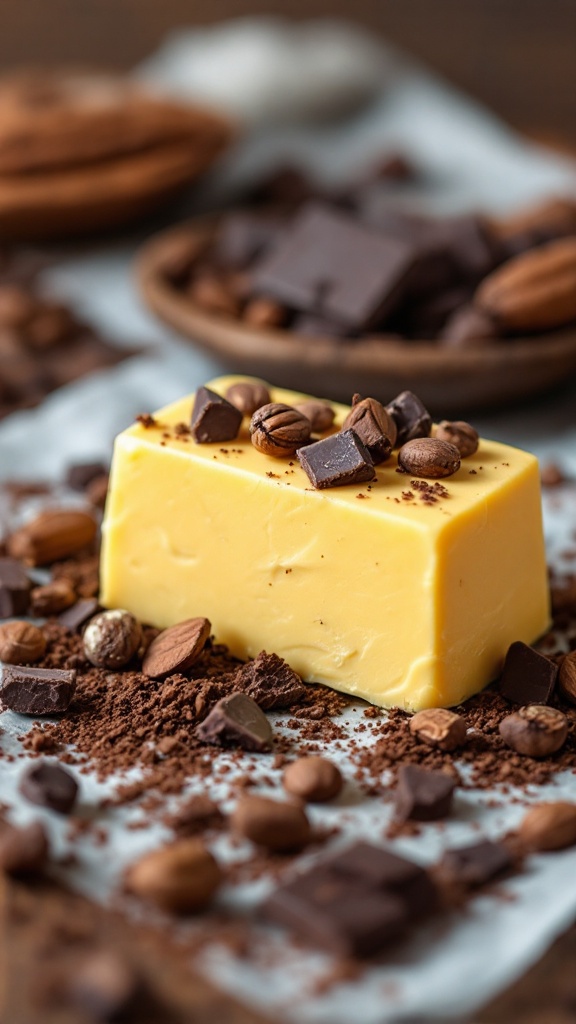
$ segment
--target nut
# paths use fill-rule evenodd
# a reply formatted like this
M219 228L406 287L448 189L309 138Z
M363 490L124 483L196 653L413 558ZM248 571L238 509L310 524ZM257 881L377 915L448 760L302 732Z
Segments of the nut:
M576 319L576 237L570 237L551 242L526 252L509 260L482 281L476 292L474 299L477 306L495 317L499 324L512 331L535 331L553 329Z
M504 217L491 218L489 222L492 233L499 239L505 242L520 236L529 235L572 235L576 234L576 204L573 200L561 198L555 198L538 202Z
M90 620L83 634L83 644L85 657L95 666L104 668L117 669L127 664L136 653L142 641L142 631L138 620L126 610L116 609L98 614Z
M34 566L43 566L59 560L65 559L92 545L96 537L97 525L93 517L84 511L73 509L57 509L44 512L11 535L8 539L7 546L10 555Z
M76 594L70 582L65 579L59 579L42 586L35 587L31 592L30 598L31 612L34 616L46 617L58 614L73 605L76 600Z
M244 320L253 326L261 328L274 327L278 327L282 326L286 319L286 309L275 300L263 297L253 299L246 305L243 316Z
M296 404L294 408L305 416L311 422L311 429L313 433L324 433L332 427L335 415L333 408L327 403L319 401L311 400L305 402Z
M44 655L46 647L46 640L41 630L35 625L22 621L11 621L0 626L0 660L6 663L16 665L30 664L37 661Z
M415 713L410 721L410 732L420 740L432 746L437 747L445 751L452 751L466 743L467 727L465 720L459 715L447 709L441 708L431 708Z
M435 433L436 439L448 442L456 447L462 459L472 455L477 451L479 442L479 436L477 431L468 423L464 421L452 421L442 420L438 426Z
M360 395L354 394L352 402L352 407L342 425L342 430L353 429L368 450L373 462L377 464L386 460L390 455L396 441L397 433L397 425L392 416L381 403L372 398L362 399Z
M230 819L230 824L233 832L267 849L279 852L298 851L311 841L312 831L304 809L298 804L278 801L251 794L240 799Z
M178 841L146 855L129 868L124 884L127 890L168 912L179 913L193 912L204 908L210 901L222 879L222 872L216 860L200 840L193 838Z
M531 808L522 820L518 832L521 843L528 849L542 851L562 849L576 844L576 805L565 801L538 804Z
M252 417L255 412L261 407L270 403L270 395L268 389L264 384L257 381L241 381L230 386L225 393L225 398L239 410L243 415Z
M288 766L283 775L283 786L288 793L309 802L325 802L334 798L341 792L343 785L343 780L340 770L334 763L327 759L319 756L308 756L299 759Z
M568 732L568 720L561 712L546 705L533 704L522 707L502 720L499 727L500 734L505 743L518 753L532 757L545 757L558 751L565 742Z
M188 293L192 301L210 313L222 314L232 317L238 317L240 310L240 302L223 276L218 275L211 271L204 271L197 276L190 286Z
M443 478L454 474L460 467L461 462L459 450L455 445L443 440L425 437L412 440L403 445L398 454L398 463L402 469L414 476L424 478Z
M258 409L251 418L250 429L251 439L254 446L264 454L275 457L291 456L310 439L311 425L307 417L292 407L279 403L269 403Z
M559 687L564 697L573 704L576 704L576 651L573 651L565 656L560 667L558 679Z

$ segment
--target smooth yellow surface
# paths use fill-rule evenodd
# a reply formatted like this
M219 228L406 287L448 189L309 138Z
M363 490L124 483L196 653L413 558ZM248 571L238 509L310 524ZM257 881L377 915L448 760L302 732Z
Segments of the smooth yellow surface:
M157 427L132 426L117 438L103 532L102 599L105 606L126 608L144 621L162 627L203 614L211 620L216 638L241 657L253 656L263 649L280 654L307 680L320 681L378 704L416 709L457 703L486 685L496 674L511 641L532 642L549 627L549 611L537 460L526 452L483 439L475 456L464 460L458 473L443 482L449 494L432 505L424 504L407 476L397 473L396 455L378 469L376 482L316 491L296 460L276 459L259 454L250 443L246 419L239 439L222 445L200 445L174 436L171 429L179 422L190 423L192 395L156 413ZM272 388L272 399L292 404L305 396ZM223 377L208 385L221 393L238 377ZM334 404L340 424L348 409Z

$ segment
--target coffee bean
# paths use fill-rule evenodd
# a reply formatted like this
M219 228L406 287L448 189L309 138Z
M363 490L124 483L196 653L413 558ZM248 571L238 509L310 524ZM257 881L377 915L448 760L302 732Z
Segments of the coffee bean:
M95 666L112 669L118 669L126 665L135 655L142 642L142 631L139 621L130 613L121 609L114 609L96 615L87 625L83 635L83 647L86 658Z
M0 661L16 665L30 664L39 660L44 654L46 647L46 640L41 630L29 622L13 621L8 623L0 625Z
M274 457L285 457L294 455L298 448L307 443L310 437L311 425L307 417L293 407L280 403L270 403L259 408L252 417L250 425L250 434L252 443L256 449L266 455Z
M262 752L269 750L272 744L272 728L268 719L256 702L245 693L233 693L217 702L206 718L197 728L196 733L199 738L208 743L226 746L236 746L249 751Z
M36 876L41 874L48 860L49 852L49 843L43 824L35 822L25 827L19 828L12 826L5 822L0 822L0 869L12 875L19 876Z
M572 651L564 657L560 667L558 679L560 689L564 697L573 704L576 704L576 651Z
M464 745L466 741L467 728L465 720L457 714L447 709L441 708L432 708L417 712L410 720L410 732L423 742L446 751L452 751Z
M310 824L303 808L298 804L282 802L256 795L248 795L240 799L230 819L230 823L232 831L257 845L276 852L287 852L300 850L311 841L312 835Z
M521 708L501 721L499 731L504 742L518 753L535 758L548 756L556 752L563 746L568 734L568 720L560 711L545 705L532 704Z
M11 557L0 557L0 618L9 618L27 613L29 605L30 593L32 586L31 582L20 561Z
M177 913L189 913L201 910L209 904L222 880L222 872L216 860L200 840L192 838L180 840L147 854L130 867L126 876L126 887L128 891L168 912Z
M288 793L309 802L325 802L334 798L341 792L343 785L343 779L339 768L332 762L325 758L318 756L307 756L299 759L288 766L283 775L283 786Z
M576 844L576 804L563 801L538 804L530 809L522 820L518 832L519 840L528 850L545 851L562 849Z
M143 673L151 678L160 679L176 672L183 672L198 661L210 636L211 624L209 620L203 617L187 619L163 631L152 642L146 652L142 667Z
M261 406L269 404L271 400L268 389L265 384L255 381L239 381L230 386L227 390L225 394L226 399L231 403L245 416L251 417Z
M460 454L461 458L469 457L477 451L479 443L479 437L478 433L471 425L464 421L452 421L442 420L436 429L435 435L436 439L448 442L456 447Z
M453 475L460 467L461 462L458 447L445 441L426 437L413 440L408 442L401 447L398 456L399 466L406 472L416 477L427 478L443 478Z
M450 812L453 794L456 784L454 778L444 772L428 770L416 765L405 764L400 767L395 798L395 809L398 820L413 819L423 821L437 820L446 817Z
M334 409L327 403L314 400L310 400L302 403L295 404L294 408L305 416L310 421L312 433L324 433L332 427L335 416Z
M59 764L46 761L41 761L28 768L21 777L19 787L21 794L32 803L47 807L62 814L69 814L76 802L79 786L71 772Z
M66 711L72 700L76 687L76 671L70 670L16 667L5 663L0 682L0 699L6 707L21 714L36 715L52 715Z

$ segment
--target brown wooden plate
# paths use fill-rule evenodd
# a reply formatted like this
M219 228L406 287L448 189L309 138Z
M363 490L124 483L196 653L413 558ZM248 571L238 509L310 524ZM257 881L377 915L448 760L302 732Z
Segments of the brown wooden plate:
M432 341L408 341L371 337L352 340L296 335L286 330L252 327L232 318L206 312L169 282L166 272L178 244L188 237L200 255L216 235L218 217L190 221L154 237L144 245L137 259L137 277L145 301L158 317L234 372L261 377L277 385L348 402L353 392L367 393L386 401L405 388L415 391L432 411L448 417L475 409L502 406L542 393L576 373L576 327L530 338L518 338L458 351L443 347Z

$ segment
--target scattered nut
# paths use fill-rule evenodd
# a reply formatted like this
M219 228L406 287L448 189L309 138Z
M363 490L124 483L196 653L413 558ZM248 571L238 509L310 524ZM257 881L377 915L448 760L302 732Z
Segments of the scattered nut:
M561 712L546 705L533 704L522 707L502 720L499 727L500 734L505 743L517 752L530 757L543 757L556 753L563 745L568 735L568 720Z
M372 461L376 464L383 462L389 457L396 442L397 434L397 425L393 417L379 401L370 397L362 399L360 395L354 394L352 402L352 407L342 425L342 430L353 429L369 451Z
M222 879L222 872L216 860L200 840L193 838L180 840L146 855L129 868L125 880L125 887L130 892L168 912L183 913L199 911L209 904Z
M456 447L462 459L472 455L477 451L479 442L479 434L470 424L464 421L451 421L443 420L438 426L435 433L436 439L448 442Z
M452 751L464 745L466 741L467 727L465 720L459 715L447 709L441 708L430 708L418 712L411 718L409 727L412 734L422 741L432 746L437 747L445 751Z
M59 614L74 604L76 600L76 594L70 582L65 579L59 579L42 586L35 587L31 592L30 599L32 614L39 617L47 617Z
M126 610L116 609L97 614L88 624L83 635L84 654L93 665L104 668L117 669L127 664L136 653L142 641L142 631L138 620Z
M332 427L334 421L335 415L333 408L327 403L319 401L312 400L297 404L293 407L305 416L311 422L311 429L313 433L324 433Z
M46 640L41 630L35 625L21 621L11 621L0 626L0 661L10 664L17 665L31 664L37 661L44 655L46 647Z
M426 437L412 440L403 445L398 454L398 463L403 470L414 476L424 478L443 478L454 474L460 467L461 462L458 448L449 442L433 438Z
M520 825L518 835L521 842L528 849L539 851L559 850L576 844L576 805L565 801L558 801L536 805L527 812Z
M41 566L70 557L93 544L97 531L97 524L92 515L77 509L55 509L45 511L19 529L10 536L7 543L8 552L12 557L20 559L33 566Z
M257 410L271 401L268 389L264 384L256 381L242 381L234 384L229 387L225 394L225 398L237 408L243 415L252 417Z
M256 795L249 795L240 799L230 819L230 823L232 831L260 846L276 852L286 852L300 850L311 841L311 828L304 809L298 804L282 802Z
M311 425L307 417L292 407L279 403L269 403L258 409L252 417L250 425L250 432L252 443L258 450L264 454L275 457L291 456L310 439Z
M286 309L275 300L264 297L261 297L250 300L244 309L243 319L252 326L261 328L274 327L279 327L283 325L286 319Z
M325 802L334 798L341 792L343 785L342 775L338 767L328 759L318 756L308 756L299 759L288 766L283 775L283 786L288 793L309 802Z
M558 682L560 690L565 698L572 703L576 705L576 651L572 651L564 657L559 671Z

